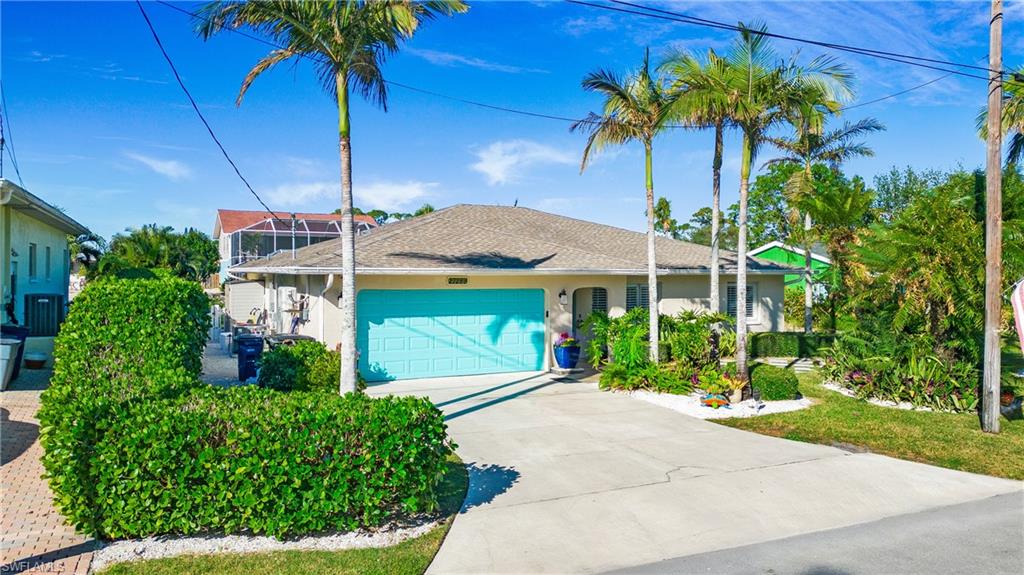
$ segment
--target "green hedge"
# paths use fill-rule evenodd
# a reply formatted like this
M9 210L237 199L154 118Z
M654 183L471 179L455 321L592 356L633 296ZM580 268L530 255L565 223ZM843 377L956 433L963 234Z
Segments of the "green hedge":
M761 391L761 399L766 401L783 400L791 400L797 398L799 391L799 383L795 373L791 370L761 363L755 363L749 368L751 388Z
M76 515L90 515L96 534L105 537L139 537L165 533L246 532L284 536L380 525L396 514L429 511L435 506L435 489L444 471L446 458L451 451L442 415L426 398L369 398L361 394L283 393L246 387L200 391L180 398L125 406L118 414L118 424L105 431L96 446L96 496L89 506L75 507Z
M259 384L264 387L281 391L322 391L338 393L340 383L340 353L327 349L324 344L314 341L299 341L292 345L279 345L262 356L259 377ZM360 390L366 389L366 384L360 373L356 387Z
M833 343L835 336L831 334L823 334L795 332L763 332L750 335L749 351L750 357L792 357L805 358L818 357Z
M196 380L201 369L202 353L209 326L208 299L198 284L174 278L140 280L109 279L91 283L74 300L54 344L54 371L48 388L42 395L39 413L41 443L44 449L42 461L57 507L74 526L88 533L95 533L94 515L88 510L97 500L96 473L103 463L96 459L94 448L103 434L121 424L115 415L119 405L147 401L151 398L174 397L202 385Z

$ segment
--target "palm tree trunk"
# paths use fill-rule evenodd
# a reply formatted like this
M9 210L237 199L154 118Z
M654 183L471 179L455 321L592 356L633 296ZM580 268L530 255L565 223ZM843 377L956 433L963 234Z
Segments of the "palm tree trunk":
M747 240L747 212L749 179L751 160L751 143L748 135L744 133L742 144L742 155L739 194L739 205L738 224L736 290L736 356L737 374L741 379L747 380L747 316L746 309L747 277L746 262Z
M813 330L813 312L812 257L810 233L812 225L811 217L809 213L805 213L804 221L805 243L804 290L804 332L810 334Z
M344 394L356 391L356 374L357 366L355 318L355 288L354 229L352 213L353 204L349 104L349 96L347 76L344 72L336 73L336 83L339 120L339 142L341 173L341 247L342 257L341 316L340 382L339 393Z
M659 322L657 277L656 273L654 195L652 165L652 145L649 140L645 145L645 172L647 211L648 291L650 354L651 361L655 363L659 362Z
M713 168L711 243L710 296L710 311L717 314L720 310L720 266L719 245L720 223L720 179L723 151L723 123L720 119L715 125L715 136Z

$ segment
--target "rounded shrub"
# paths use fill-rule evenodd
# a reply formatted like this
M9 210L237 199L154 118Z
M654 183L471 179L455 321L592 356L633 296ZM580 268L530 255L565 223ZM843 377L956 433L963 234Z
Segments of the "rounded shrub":
M762 363L754 363L750 368L750 383L752 388L760 391L761 399L766 401L795 399L799 392L799 383L795 373L790 370Z
M261 357L261 367L258 381L261 386L280 391L324 391L334 393L339 392L340 372L340 354L327 348L324 344L314 341L299 341L292 345L279 345ZM358 389L362 390L367 387L361 375L358 379Z

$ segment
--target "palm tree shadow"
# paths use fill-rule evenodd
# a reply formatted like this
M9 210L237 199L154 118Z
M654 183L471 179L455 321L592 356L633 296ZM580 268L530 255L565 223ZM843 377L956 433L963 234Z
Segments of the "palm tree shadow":
M0 426L3 430L2 437L0 441L0 465L5 465L16 459L30 447L38 439L38 425L28 422L14 420L10 419L10 411L6 409L0 409Z
M469 475L469 484L464 503L460 512L465 514L469 509L490 503L499 495L508 491L518 481L521 474L515 468L494 464L480 464L474 462L467 464L467 471Z
M471 252L459 255L435 254L420 252L395 252L387 255L432 261L438 263L457 265L478 268L523 269L533 268L553 258L557 254L553 253L547 256L528 260L496 251L489 252Z

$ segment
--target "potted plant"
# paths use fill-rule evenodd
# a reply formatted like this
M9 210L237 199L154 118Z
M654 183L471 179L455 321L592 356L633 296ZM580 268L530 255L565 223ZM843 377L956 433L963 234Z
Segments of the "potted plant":
M554 354L556 362L559 368L564 369L575 369L579 359L580 349L578 342L567 333L561 333L554 343Z
M747 383L743 380L737 377L728 375L722 375L729 389L729 393L728 398L730 403L733 404L741 402L743 398L743 392L746 387Z

